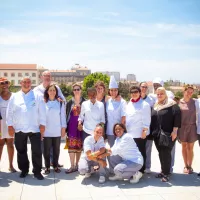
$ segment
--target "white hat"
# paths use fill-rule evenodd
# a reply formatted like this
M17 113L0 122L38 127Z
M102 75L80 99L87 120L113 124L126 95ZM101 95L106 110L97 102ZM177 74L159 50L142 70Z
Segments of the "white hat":
M153 83L157 83L161 85L162 87L164 85L164 81L160 78L158 77L154 79L153 82Z
M113 75L111 76L110 77L109 89L114 88L118 88L118 85Z

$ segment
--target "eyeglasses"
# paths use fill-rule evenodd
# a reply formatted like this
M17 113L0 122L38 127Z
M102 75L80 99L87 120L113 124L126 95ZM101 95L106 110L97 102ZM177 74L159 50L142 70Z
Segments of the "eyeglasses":
M141 86L141 88L147 89L149 87L145 86Z
M9 84L9 81L3 81L5 82L1 82L0 85Z
M73 89L73 91L80 91L80 89Z
M140 92L137 90L133 90L135 91L130 91L131 94L136 94Z

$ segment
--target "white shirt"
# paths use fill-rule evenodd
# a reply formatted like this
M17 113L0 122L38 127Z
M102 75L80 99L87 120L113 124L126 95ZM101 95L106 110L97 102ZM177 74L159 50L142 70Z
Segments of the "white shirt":
M97 142L96 142L93 135L91 136L86 137L86 139L84 141L83 147L85 155L85 156L87 159L86 152L90 150L91 152L95 152L101 149L101 148L105 148L104 138L102 137L101 136Z
M0 111L2 119L1 122L1 139L8 138L14 138L10 136L8 132L8 127L6 123L6 112L9 101L14 94L12 92L11 95L9 99L8 100L4 100L1 96L0 99Z
M44 84L39 84L41 85L36 86L33 90L43 97L44 97L44 93L46 89L43 85ZM66 100L63 94L62 93L61 88L60 90L59 86L56 85L56 87L58 90L58 95L63 101L67 101Z
M21 91L18 92L10 98L8 105L6 116L6 121L8 126L13 126L15 130L15 132L20 132L20 131L24 133L32 132L33 133L40 132L39 127L41 125L46 125L46 117L45 106L44 102L40 96L32 90L31 90L26 94Z
M46 111L46 126L45 130L44 137L60 137L61 135L61 128L66 128L66 122L65 109L64 102L61 104L59 101L55 100L53 101L47 101L49 102L45 103Z
M83 122L83 129L86 133L91 134L93 134L93 132L97 124L101 122L105 123L105 115L104 104L102 102L96 101L94 104L89 100L82 102L81 111L78 120Z
M151 112L150 105L141 98L138 102L134 103L130 101L127 106L126 111L126 124L127 132L132 135L133 138L139 138L141 137L143 128L148 128L147 135L149 134L149 128L151 120Z
M135 163L143 165L143 158L134 140L130 134L126 133L124 133L121 138L117 137L113 146L111 149L112 154L110 155L119 155L124 161L127 160L131 161Z
M142 99L150 105L150 107L153 107L155 103L155 101L151 96L147 95L145 99Z
M123 116L126 116L126 106L127 104L125 100L123 99L122 99L119 101L114 101L111 97L106 103L107 122L107 126L106 133L108 135L113 135L113 127L115 123L120 123Z

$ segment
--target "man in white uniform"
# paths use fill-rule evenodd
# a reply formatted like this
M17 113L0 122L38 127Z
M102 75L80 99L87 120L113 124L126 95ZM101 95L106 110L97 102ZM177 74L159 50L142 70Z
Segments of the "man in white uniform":
M51 72L49 71L44 71L42 74L41 78L42 82L42 83L33 89L35 92L42 96L43 99L44 97L44 93L47 87L50 85L51 81ZM66 102L66 100L63 94L62 93L61 89L56 84L56 86L58 90L58 94L59 98L63 99L61 100ZM50 161L52 167L53 165L53 151L51 147L50 156ZM58 167L63 167L63 165L59 164L58 163ZM42 142L42 154L43 152L43 140Z
M18 167L21 171L20 178L25 178L29 171L29 161L27 153L27 141L29 137L31 144L33 169L34 177L40 180L44 179L41 173L42 163L41 140L43 136L45 130L46 122L46 117L45 106L44 102L38 94L31 89L31 77L23 77L21 81L21 90L13 95L9 101L6 115L6 119L8 127L8 131L10 136L15 136L15 145L17 152L17 157Z

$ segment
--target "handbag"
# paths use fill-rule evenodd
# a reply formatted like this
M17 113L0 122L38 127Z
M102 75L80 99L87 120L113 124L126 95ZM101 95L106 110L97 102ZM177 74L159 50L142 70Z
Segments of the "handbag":
M161 129L160 128L159 139L159 145L162 146L169 147L171 144L171 140L172 142L171 136L166 135L164 131Z
M172 143L171 135L170 137L169 135L171 134L166 134L161 127L161 121L160 123L158 112L157 113L157 118L159 126L159 127L158 142L159 146L170 147Z

